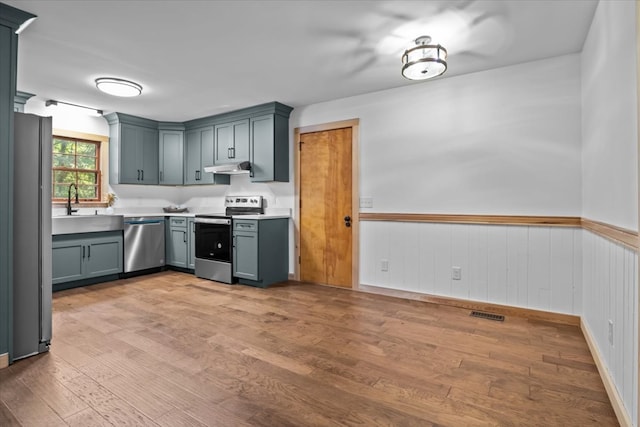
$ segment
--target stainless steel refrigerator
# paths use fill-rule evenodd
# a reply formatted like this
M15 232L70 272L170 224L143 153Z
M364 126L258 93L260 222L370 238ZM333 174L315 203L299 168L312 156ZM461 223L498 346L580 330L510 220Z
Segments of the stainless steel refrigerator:
M13 342L11 354L12 361L43 352L48 351L52 333L52 242L51 231L52 127L52 118L14 112L14 178L13 231Z

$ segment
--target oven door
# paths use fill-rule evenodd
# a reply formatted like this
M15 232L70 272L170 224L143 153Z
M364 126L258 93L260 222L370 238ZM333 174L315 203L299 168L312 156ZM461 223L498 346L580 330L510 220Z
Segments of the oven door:
M204 259L230 263L232 259L232 234L231 219L226 218L201 218L195 217L195 258Z

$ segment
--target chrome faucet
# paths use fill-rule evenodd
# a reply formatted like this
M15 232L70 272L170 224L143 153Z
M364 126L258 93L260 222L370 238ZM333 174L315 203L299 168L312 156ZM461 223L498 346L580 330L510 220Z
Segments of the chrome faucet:
M73 212L77 212L79 210L77 209L72 209L71 206L71 188L75 186L75 203L78 204L79 202L77 185L75 183L71 183L69 186L68 190L68 194L67 207L66 205L67 211L67 215L72 215Z

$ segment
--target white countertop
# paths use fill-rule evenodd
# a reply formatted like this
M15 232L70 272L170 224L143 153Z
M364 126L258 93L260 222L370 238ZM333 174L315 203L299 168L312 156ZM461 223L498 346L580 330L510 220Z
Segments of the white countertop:
M191 212L179 213L157 212L145 212L127 213L117 212L116 215L123 215L124 218L141 217L158 217L162 216L167 217L185 217L192 218L198 215L214 215L225 216L225 213L215 212L208 212L204 211L195 213ZM279 209L275 208L273 209L269 209L263 214L241 215L232 215L232 219L254 219L258 220L265 219L270 219L291 218L290 209Z

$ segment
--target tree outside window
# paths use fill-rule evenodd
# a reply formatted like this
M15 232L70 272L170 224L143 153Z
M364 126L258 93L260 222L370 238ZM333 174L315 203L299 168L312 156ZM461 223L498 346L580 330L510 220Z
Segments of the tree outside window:
M100 201L101 197L100 178L100 142L54 136L53 141L52 176L52 201L66 201L70 184L75 183L78 190L79 199L83 201Z

